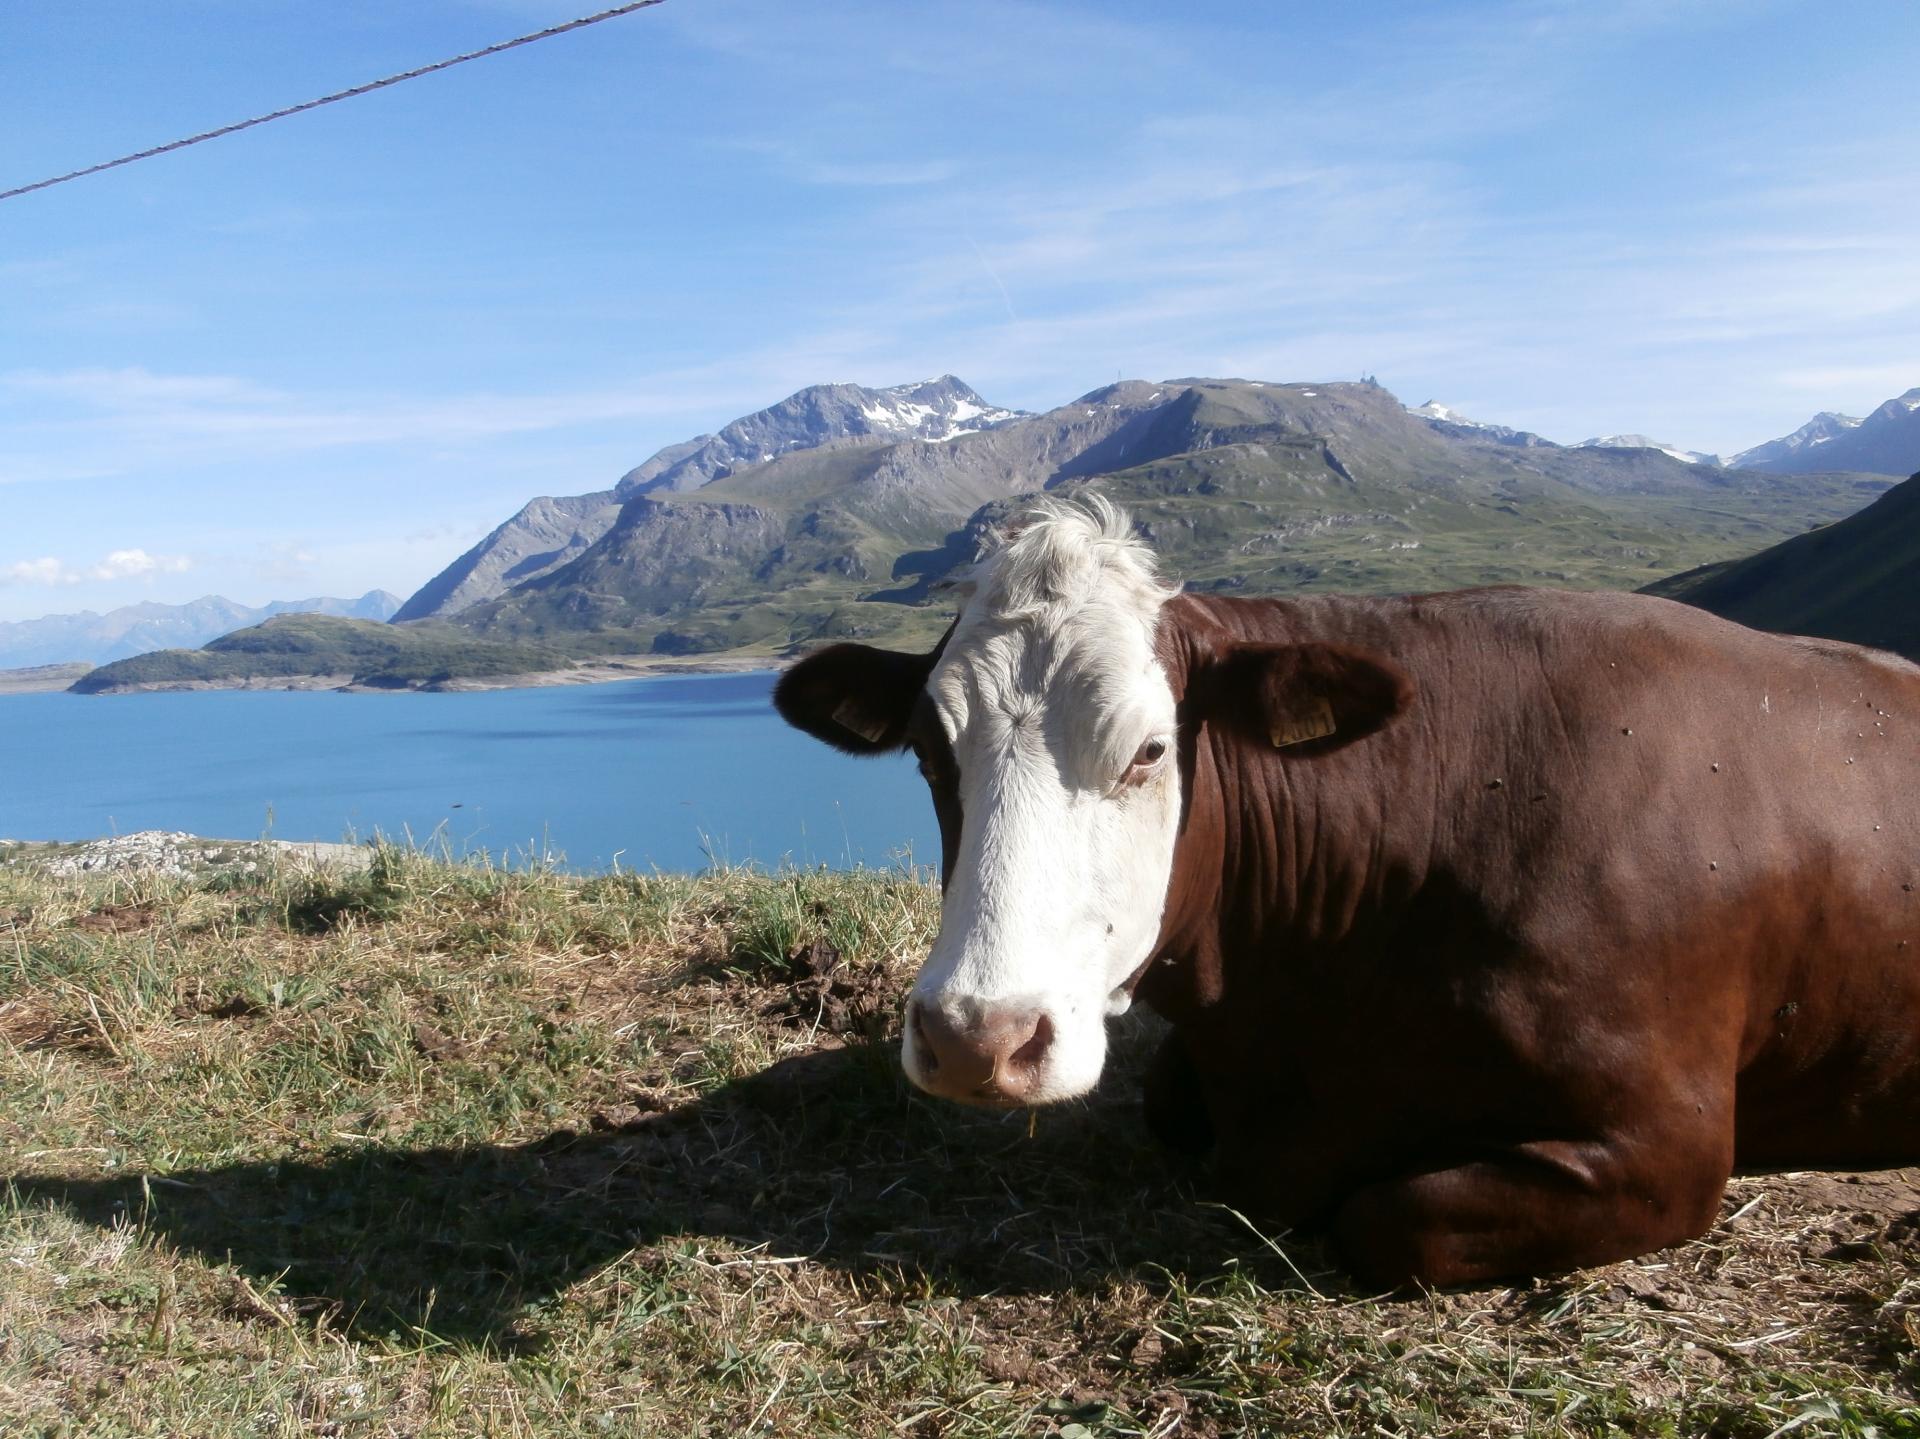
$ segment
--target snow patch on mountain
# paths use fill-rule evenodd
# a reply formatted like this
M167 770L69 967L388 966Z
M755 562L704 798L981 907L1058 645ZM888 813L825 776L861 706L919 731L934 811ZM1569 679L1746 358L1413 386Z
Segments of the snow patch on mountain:
M867 397L857 410L874 436L941 443L1026 417L1023 412L990 405L953 376L943 376L913 384L896 386L882 390L861 392Z
M1718 455L1687 450L1637 434L1622 434L1588 438L1575 448L1640 449L1656 450L1682 462L1720 467L1723 463Z
M1435 431L1457 438L1473 438L1504 445L1529 448L1547 446L1553 443L1533 433L1506 426L1474 420L1437 401L1431 400L1417 407L1406 407L1408 413L1423 420Z
M1822 412L1790 434L1748 449L1734 455L1728 462L1732 467L1755 467L1801 453L1832 441L1839 436L1857 428L1864 422L1861 418L1833 412Z
M1882 402L1862 419L1825 411L1791 434L1754 447L1735 457L1736 464L1773 473L1852 472L1889 475L1902 479L1920 469L1920 386Z

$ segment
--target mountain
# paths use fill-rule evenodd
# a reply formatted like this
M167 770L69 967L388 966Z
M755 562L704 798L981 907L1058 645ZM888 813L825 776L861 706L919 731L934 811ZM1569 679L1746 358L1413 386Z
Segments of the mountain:
M1833 412L1820 412L1811 420L1790 434L1738 453L1727 462L1731 465L1744 468L1773 469L1781 462L1813 449L1859 426L1862 419Z
M1036 494L1098 490L1128 506L1167 564L1193 588L1245 593L1413 591L1494 582L1631 589L1661 575L1732 559L1849 515L1891 488L1886 477L1844 473L1777 475L1694 462L1650 444L1562 446L1428 404L1410 409L1373 381L1295 384L1199 378L1112 384L1039 415L963 411L978 399L949 379L884 392L823 386L650 459L612 491L538 502L443 577L441 603L463 585L497 591L445 617L389 627L419 652L386 654L343 621L267 625L197 654L158 656L99 683L280 683L313 674L379 684L441 684L471 671L506 676L635 654L774 656L832 636L906 645L930 643L949 618L938 586L977 556L989 528Z
M1171 391L1134 382L1107 388L1043 417L1021 417L949 439L861 439L792 450L685 492L652 489L631 496L606 534L576 558L454 618L454 622L479 633L534 637L575 632L613 631L635 648L666 651L732 648L751 643L785 643L795 615L804 611L823 633L861 630L858 616L829 617L844 607L879 603L886 613L869 621L892 624L902 618L892 584L903 555L938 549L982 503L1011 492L1035 489L1153 442L1141 434ZM687 624L670 626L662 618L677 615Z
M808 387L774 406L730 423L715 435L669 448L624 476L614 492L624 499L636 493L692 490L793 450L817 448L838 442L917 440L942 443L1022 417L1022 413L990 406L966 384L952 375L876 391L847 383Z
M1784 541L1745 558L1698 568L1646 586L1646 592L1680 600L1758 628L1845 640L1886 648L1920 661L1920 474L1915 474L1854 515Z
M89 671L70 684L71 693L96 694L152 689L361 687L386 689L443 687L464 680L526 676L567 670L573 662L550 647L483 642L442 623L406 626L313 613L286 614L218 638L199 649L165 649L111 662Z
M1408 412L1424 420L1437 431L1457 438L1484 439L1496 443L1525 447L1549 446L1553 443L1536 434L1501 425L1472 420L1442 404L1431 400L1420 406L1410 408Z
M394 617L402 621L448 616L549 573L579 556L614 525L625 501L639 494L688 492L797 451L913 440L938 444L991 429L1023 417L1023 413L992 406L955 376L875 390L851 384L813 385L772 406L736 420L717 432L667 447L627 473L611 491L535 499L410 597Z
M1577 448L1638 449L1654 450L1690 464L1701 464L1719 467L1723 463L1717 455L1685 450L1638 434L1622 434L1590 438L1581 442Z
M1030 494L1095 486L1132 507L1177 572L1204 586L1253 592L1299 589L1398 590L1498 581L1630 587L1664 571L1737 554L1851 512L1886 486L1859 476L1775 478L1683 461L1657 448L1521 444L1448 416L1412 411L1372 382L1282 385L1240 380L1194 379L1110 385L1051 411L943 442L868 440L783 453L690 490L633 493L606 532L564 563L454 617L454 624L484 637L551 643L577 653L775 650L826 636L925 637L943 617L921 605L940 578L970 559L986 526Z
M186 604L139 603L98 614L90 611L53 615L30 621L0 622L0 670L76 662L98 664L167 647L196 647L219 636L281 614L314 613L379 621L390 619L400 605L397 597L376 589L356 599L322 598L273 602L255 608L217 596L207 596Z
M1757 447L1736 457L1737 464L1777 474L1799 474L1819 470L1846 470L1903 477L1920 469L1920 386L1884 403L1862 420L1825 412L1791 435Z

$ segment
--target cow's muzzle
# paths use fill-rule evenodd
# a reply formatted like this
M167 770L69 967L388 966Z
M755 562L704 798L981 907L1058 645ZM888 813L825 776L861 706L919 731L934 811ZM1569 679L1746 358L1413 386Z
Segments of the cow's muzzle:
M922 1089L940 1097L984 1107L1009 1108L1030 1104L1041 1083L1055 1036L1055 1022L1038 1006L1019 1004L983 1008L970 1017L957 1019L940 1006L915 998L909 1000L907 1018L915 1061L907 1066L910 1078Z

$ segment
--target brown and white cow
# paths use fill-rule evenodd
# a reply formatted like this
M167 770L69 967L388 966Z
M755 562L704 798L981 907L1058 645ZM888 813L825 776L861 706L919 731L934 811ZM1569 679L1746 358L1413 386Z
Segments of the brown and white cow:
M1705 1231L1733 1167L1868 1166L1920 1162L1920 668L1846 644L1762 634L1657 598L1502 588L1391 598L1230 599L1176 593L1120 513L1100 503L1041 505L976 570L955 625L931 655L838 645L797 664L778 684L775 703L794 725L856 754L914 749L933 793L945 850L943 924L907 1003L904 1068L923 1090L976 1104L1036 1105L1084 1094L1103 1070L1106 1019L1140 998L1173 1022L1148 1090L1149 1118L1173 1142L1214 1150L1218 1173L1277 1223L1331 1226L1352 1268L1369 1279L1448 1283L1544 1272L1635 1255Z

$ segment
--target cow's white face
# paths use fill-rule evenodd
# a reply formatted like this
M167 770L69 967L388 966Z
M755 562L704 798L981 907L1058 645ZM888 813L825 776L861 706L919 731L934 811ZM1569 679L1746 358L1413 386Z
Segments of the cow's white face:
M1172 863L1180 807L1174 696L1151 648L1151 616L1089 608L1054 626L961 622L927 688L947 753L926 755L931 783L952 785L960 820L937 938L911 993L904 1053L906 1072L921 1087L950 1097L996 1103L1042 1104L1083 1094L1099 1079L1106 1053L1105 1019L1128 1008L1127 982L1148 958L1157 935ZM953 1053L975 1036L986 1042L984 1058Z
M940 932L909 997L904 1052L905 1071L920 1087L947 1097L989 1104L1040 1104L1082 1095L1097 1083L1106 1057L1105 1020L1130 1004L1127 982L1150 957L1167 893L1180 811L1174 695L1154 652L1153 637L1167 592L1137 563L1101 564L1096 553L1079 556L1086 570L1048 576L1039 586L1050 601L1024 602L1016 580L1029 536L1022 534L987 566L927 682L916 746L936 794L946 789L948 869ZM1037 558L1070 566L1072 555Z

